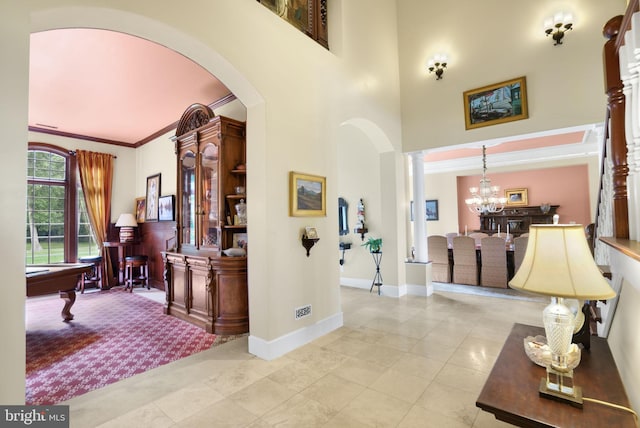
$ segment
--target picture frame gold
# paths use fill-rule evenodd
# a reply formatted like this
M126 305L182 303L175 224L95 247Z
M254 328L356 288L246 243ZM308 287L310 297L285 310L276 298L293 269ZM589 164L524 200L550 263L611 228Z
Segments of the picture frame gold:
M513 79L475 89L464 91L463 96L465 119L465 129L467 130L514 121L520 120L528 118L528 107L526 85L526 77L523 76Z
M135 200L134 211L137 223L144 223L145 221L146 207L145 201L146 203L146 197L141 197L135 198Z
M289 175L289 191L290 195L289 208L289 215L295 217L303 217L326 216L326 178L324 177L291 171Z
M528 205L528 192L526 188L516 188L512 189L505 189L505 196L507 200L507 206L524 206Z

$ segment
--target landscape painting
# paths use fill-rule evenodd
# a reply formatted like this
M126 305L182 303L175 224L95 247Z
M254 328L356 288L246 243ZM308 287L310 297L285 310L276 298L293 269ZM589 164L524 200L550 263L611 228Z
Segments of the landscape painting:
M325 177L317 176L295 172L290 172L290 216L326 216L326 181Z

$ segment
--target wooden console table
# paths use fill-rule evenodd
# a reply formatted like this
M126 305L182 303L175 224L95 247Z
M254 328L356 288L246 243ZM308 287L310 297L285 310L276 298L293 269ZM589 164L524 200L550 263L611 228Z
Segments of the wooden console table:
M118 252L118 270L117 283L114 285L124 285L124 261L125 257L129 254L129 249L141 243L138 241L130 242L110 241L106 241L102 243L104 246L109 248L116 247ZM113 285L113 278L108 278L107 282L109 288Z
M625 411L585 400L581 410L568 404L540 397L538 391L541 378L546 376L546 369L535 364L525 354L523 339L528 336L544 335L544 328L519 324L515 324L476 402L477 407L494 414L497 419L522 427L567 427L572 426L591 427L636 427L633 415ZM575 384L582 387L583 396L627 407L630 405L607 342L604 338L592 337L590 351L582 351L581 362L574 371Z

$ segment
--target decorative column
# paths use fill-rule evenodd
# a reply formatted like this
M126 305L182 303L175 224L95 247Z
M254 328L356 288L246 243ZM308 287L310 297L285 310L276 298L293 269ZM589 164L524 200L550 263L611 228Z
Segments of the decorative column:
M604 62L605 90L608 97L608 108L610 120L609 129L611 148L610 157L613 164L613 220L614 236L618 238L629 239L629 231L627 177L629 169L627 163L627 151L625 133L625 97L623 91L623 86L620 76L620 65L616 45L623 16L616 16L606 23L602 34L608 39L604 46L603 52Z
M412 168L413 200L413 238L415 249L415 262L427 262L428 260L426 221L425 195L424 188L424 156L423 152L412 152L410 156Z

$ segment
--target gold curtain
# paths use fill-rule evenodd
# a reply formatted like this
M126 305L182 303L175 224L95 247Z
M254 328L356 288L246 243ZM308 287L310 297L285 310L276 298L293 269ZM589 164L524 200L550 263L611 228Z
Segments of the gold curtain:
M81 183L83 191L89 219L94 235L94 239L99 247L103 260L107 284L111 285L114 276L108 248L103 246L103 242L107 241L107 235L109 228L111 209L112 183L113 173L113 155L80 150L76 150L76 154Z

